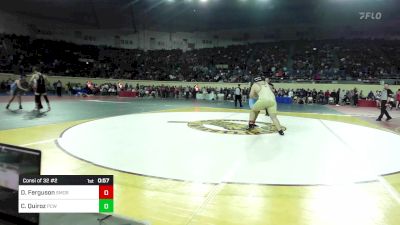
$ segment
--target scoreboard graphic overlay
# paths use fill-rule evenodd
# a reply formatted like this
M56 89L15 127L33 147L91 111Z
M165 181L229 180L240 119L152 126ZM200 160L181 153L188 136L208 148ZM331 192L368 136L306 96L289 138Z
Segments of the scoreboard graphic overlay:
M63 175L46 175L42 176L21 176L19 179L19 201L18 203L19 213L113 213L114 206L113 195L114 197L113 179L112 175L87 176Z

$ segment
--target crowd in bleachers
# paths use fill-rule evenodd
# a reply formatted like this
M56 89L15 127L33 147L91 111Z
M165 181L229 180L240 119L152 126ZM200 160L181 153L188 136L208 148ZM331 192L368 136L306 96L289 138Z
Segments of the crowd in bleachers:
M33 65L40 65L43 71L51 75L143 80L162 80L209 82L249 82L254 74L261 74L275 79L306 80L341 80L356 79L374 81L384 78L397 78L400 70L400 41L376 40L339 40L283 42L241 45L193 50L184 52L180 50L159 50L145 51L137 49L120 49L103 46L80 45L59 41L36 39L24 36L2 34L0 38L0 72L24 73L31 70Z
M400 41L388 40L338 40L302 41L267 43L252 44L191 50L184 52L180 50L159 50L145 51L137 49L120 49L103 46L81 45L59 41L36 39L24 36L0 34L0 72L8 72L20 74L29 73L34 65L39 65L42 71L50 75L142 80L209 82L249 82L255 74L270 77L274 80L347 80L351 79L366 80L374 82L386 78L398 78L400 70ZM64 88L69 94L102 95L115 95L122 90L135 91L142 97L150 96L163 98L174 97L194 98L197 91L194 87L172 86L122 86L112 83L83 85L67 83ZM277 89L275 94L279 97L290 97L297 103L302 104L315 103L326 104L333 101L339 104L343 101L357 106L357 99L364 98L379 100L379 92L365 94L356 90L289 90ZM219 89L203 87L201 91L208 93L223 94L225 99L232 99L234 95L234 89ZM6 91L13 81L0 81L0 90ZM56 84L49 85L49 90L56 90ZM244 89L244 96L248 93L248 89Z
M186 99L196 99L197 93L218 95L222 95L224 100L234 100L235 92L235 88L223 88L191 86L145 85L134 85L119 83L107 83L97 84L89 81L84 85L77 83L68 82L63 88L65 94L73 96L103 96L118 95L120 91L135 92L139 98L163 98ZM293 103L298 104L329 104L357 106L359 99L374 100L379 108L381 91L365 93L356 89L346 90L342 89L334 90L298 89L287 89L277 88L273 90L276 97L287 97L292 99ZM13 80L9 79L0 82L0 93L9 91ZM400 90L394 90L392 98L392 105L395 106L400 100ZM58 81L52 84L49 84L48 89L50 93L56 93L57 85ZM248 87L244 87L242 91L244 102L247 99L250 91ZM217 100L217 96L215 98L211 100Z
M299 73L306 77L312 77L316 80L320 79L335 80L344 80L348 79L365 80L378 80L386 78L397 78L400 70L398 56L400 56L400 41L378 40L333 40L331 41L321 41L309 42L299 47L293 57L294 61L293 67L295 74Z
M187 86L149 85L131 85L119 83L109 83L99 84L88 82L85 86L77 83L67 83L66 88L67 94L72 95L81 95L85 96L90 95L99 95L103 96L112 95L117 95L120 91L132 92L136 92L138 97L143 98L149 97L150 98L172 98L179 99L181 98L192 99L196 98L196 93L209 94L224 94L224 100L229 100L233 99L234 95L234 88L230 88L198 87ZM249 92L249 88L243 88L242 91L244 96L248 96Z

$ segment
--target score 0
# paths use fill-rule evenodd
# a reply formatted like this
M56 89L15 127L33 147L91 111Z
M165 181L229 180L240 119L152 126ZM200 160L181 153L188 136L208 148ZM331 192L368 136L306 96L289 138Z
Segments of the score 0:
M113 212L114 205L113 202L113 186L111 185L100 185L99 188L99 212L103 212L104 213L109 212L107 213Z

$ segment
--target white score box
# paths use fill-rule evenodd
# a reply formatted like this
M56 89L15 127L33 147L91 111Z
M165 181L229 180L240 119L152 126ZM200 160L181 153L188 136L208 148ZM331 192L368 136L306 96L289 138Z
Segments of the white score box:
M20 185L19 190L19 200L79 200L99 200L99 186L95 185Z
M99 212L99 200L19 200L19 213L94 213Z

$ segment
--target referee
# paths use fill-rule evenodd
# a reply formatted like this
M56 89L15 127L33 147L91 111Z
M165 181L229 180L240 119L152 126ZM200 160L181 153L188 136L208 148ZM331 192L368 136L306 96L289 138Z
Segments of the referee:
M237 102L239 102L241 108L243 107L242 104L242 89L240 88L240 84L238 84L238 86L235 90L235 109L237 106Z
M382 92L381 93L381 113L377 119L375 120L380 122L384 114L385 115L387 116L386 121L388 121L392 119L392 118L387 111L386 108L389 103L389 98L392 93L392 92L389 88L388 84L384 84L384 88Z

